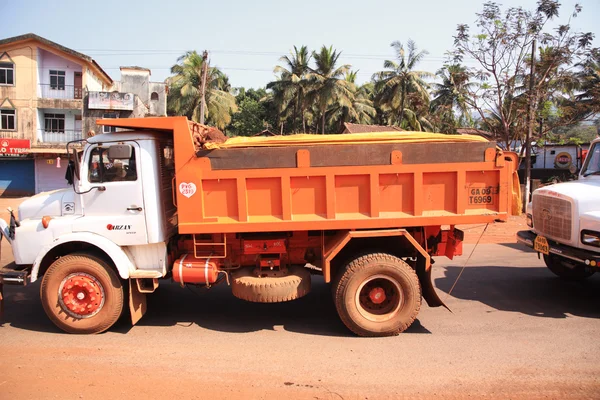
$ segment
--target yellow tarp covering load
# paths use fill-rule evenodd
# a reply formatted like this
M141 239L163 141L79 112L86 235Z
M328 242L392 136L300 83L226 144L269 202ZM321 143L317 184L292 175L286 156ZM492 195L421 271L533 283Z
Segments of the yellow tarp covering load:
M299 134L283 136L259 137L236 137L227 139L224 143L213 143L209 142L204 144L204 149L219 149L252 147L274 147L289 146L332 145L355 144L386 143L410 143L433 142L487 142L488 140L479 136L471 135L450 135L437 133L417 132L395 132L382 132L351 134L328 134L324 135L316 134Z

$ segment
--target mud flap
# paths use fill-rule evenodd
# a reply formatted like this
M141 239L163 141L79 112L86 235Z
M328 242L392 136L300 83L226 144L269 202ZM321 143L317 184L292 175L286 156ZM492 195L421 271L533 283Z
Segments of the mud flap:
M137 282L135 282L135 279L129 279L129 305L132 325L134 325L142 318L145 313L147 309L146 294L140 292L138 286Z
M431 273L431 265L428 265L426 258L422 256L417 256L417 266L416 270L421 286L423 298L426 300L427 304L431 307L437 307L442 306L451 311L440 298L437 294L432 282Z

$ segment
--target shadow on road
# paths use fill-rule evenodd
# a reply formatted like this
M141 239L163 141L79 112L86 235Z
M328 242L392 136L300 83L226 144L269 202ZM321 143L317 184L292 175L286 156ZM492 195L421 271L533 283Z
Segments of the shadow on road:
M331 297L330 286L324 283L322 277L313 277L313 287L311 293L302 298L291 302L270 304L250 303L233 297L230 288L225 285L215 287L209 290L191 287L183 289L178 285L167 280L161 281L158 291L147 296L148 306L146 315L138 322L138 326L186 326L192 324L211 330L232 333L244 333L265 330L282 330L313 335L346 337L354 335L340 321ZM39 296L39 284L26 287L11 287L4 291L7 297L4 319L0 323L0 329L7 324L20 329L55 333L60 332L47 318L40 303ZM131 328L128 314L124 316L111 330L112 332L127 333ZM430 333L417 319L405 333Z
M532 253L536 253L533 249L523 244L519 243L498 243L499 245L524 252Z
M461 299L478 301L500 311L520 312L528 315L553 318L564 318L569 314L583 317L600 318L600 276L595 275L583 282L570 282L561 280L544 267L529 267L483 266L485 267L467 267L450 296ZM438 289L447 293L454 283L462 268L457 266L448 266L444 277L435 280L435 285Z

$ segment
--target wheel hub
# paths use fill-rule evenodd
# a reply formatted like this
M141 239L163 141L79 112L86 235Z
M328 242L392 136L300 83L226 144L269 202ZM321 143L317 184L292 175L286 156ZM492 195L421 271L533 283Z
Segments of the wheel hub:
M389 320L393 318L399 310L404 300L400 285L397 280L388 275L378 274L367 279L360 285L356 294L355 303L360 314L368 320L376 322L381 322Z
M379 304L383 303L386 299L386 297L384 289L380 287L374 287L369 293L369 297L371 301L375 304Z
M67 276L62 282L59 289L59 302L64 311L76 318L87 318L91 317L99 312L104 304L104 291L99 281L91 275L83 273L78 273Z

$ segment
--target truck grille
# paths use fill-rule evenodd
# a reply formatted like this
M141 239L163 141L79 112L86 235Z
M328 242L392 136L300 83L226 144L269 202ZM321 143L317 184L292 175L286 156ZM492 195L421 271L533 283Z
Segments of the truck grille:
M537 233L559 239L571 240L571 203L563 199L541 195L533 195L533 220L534 228Z

